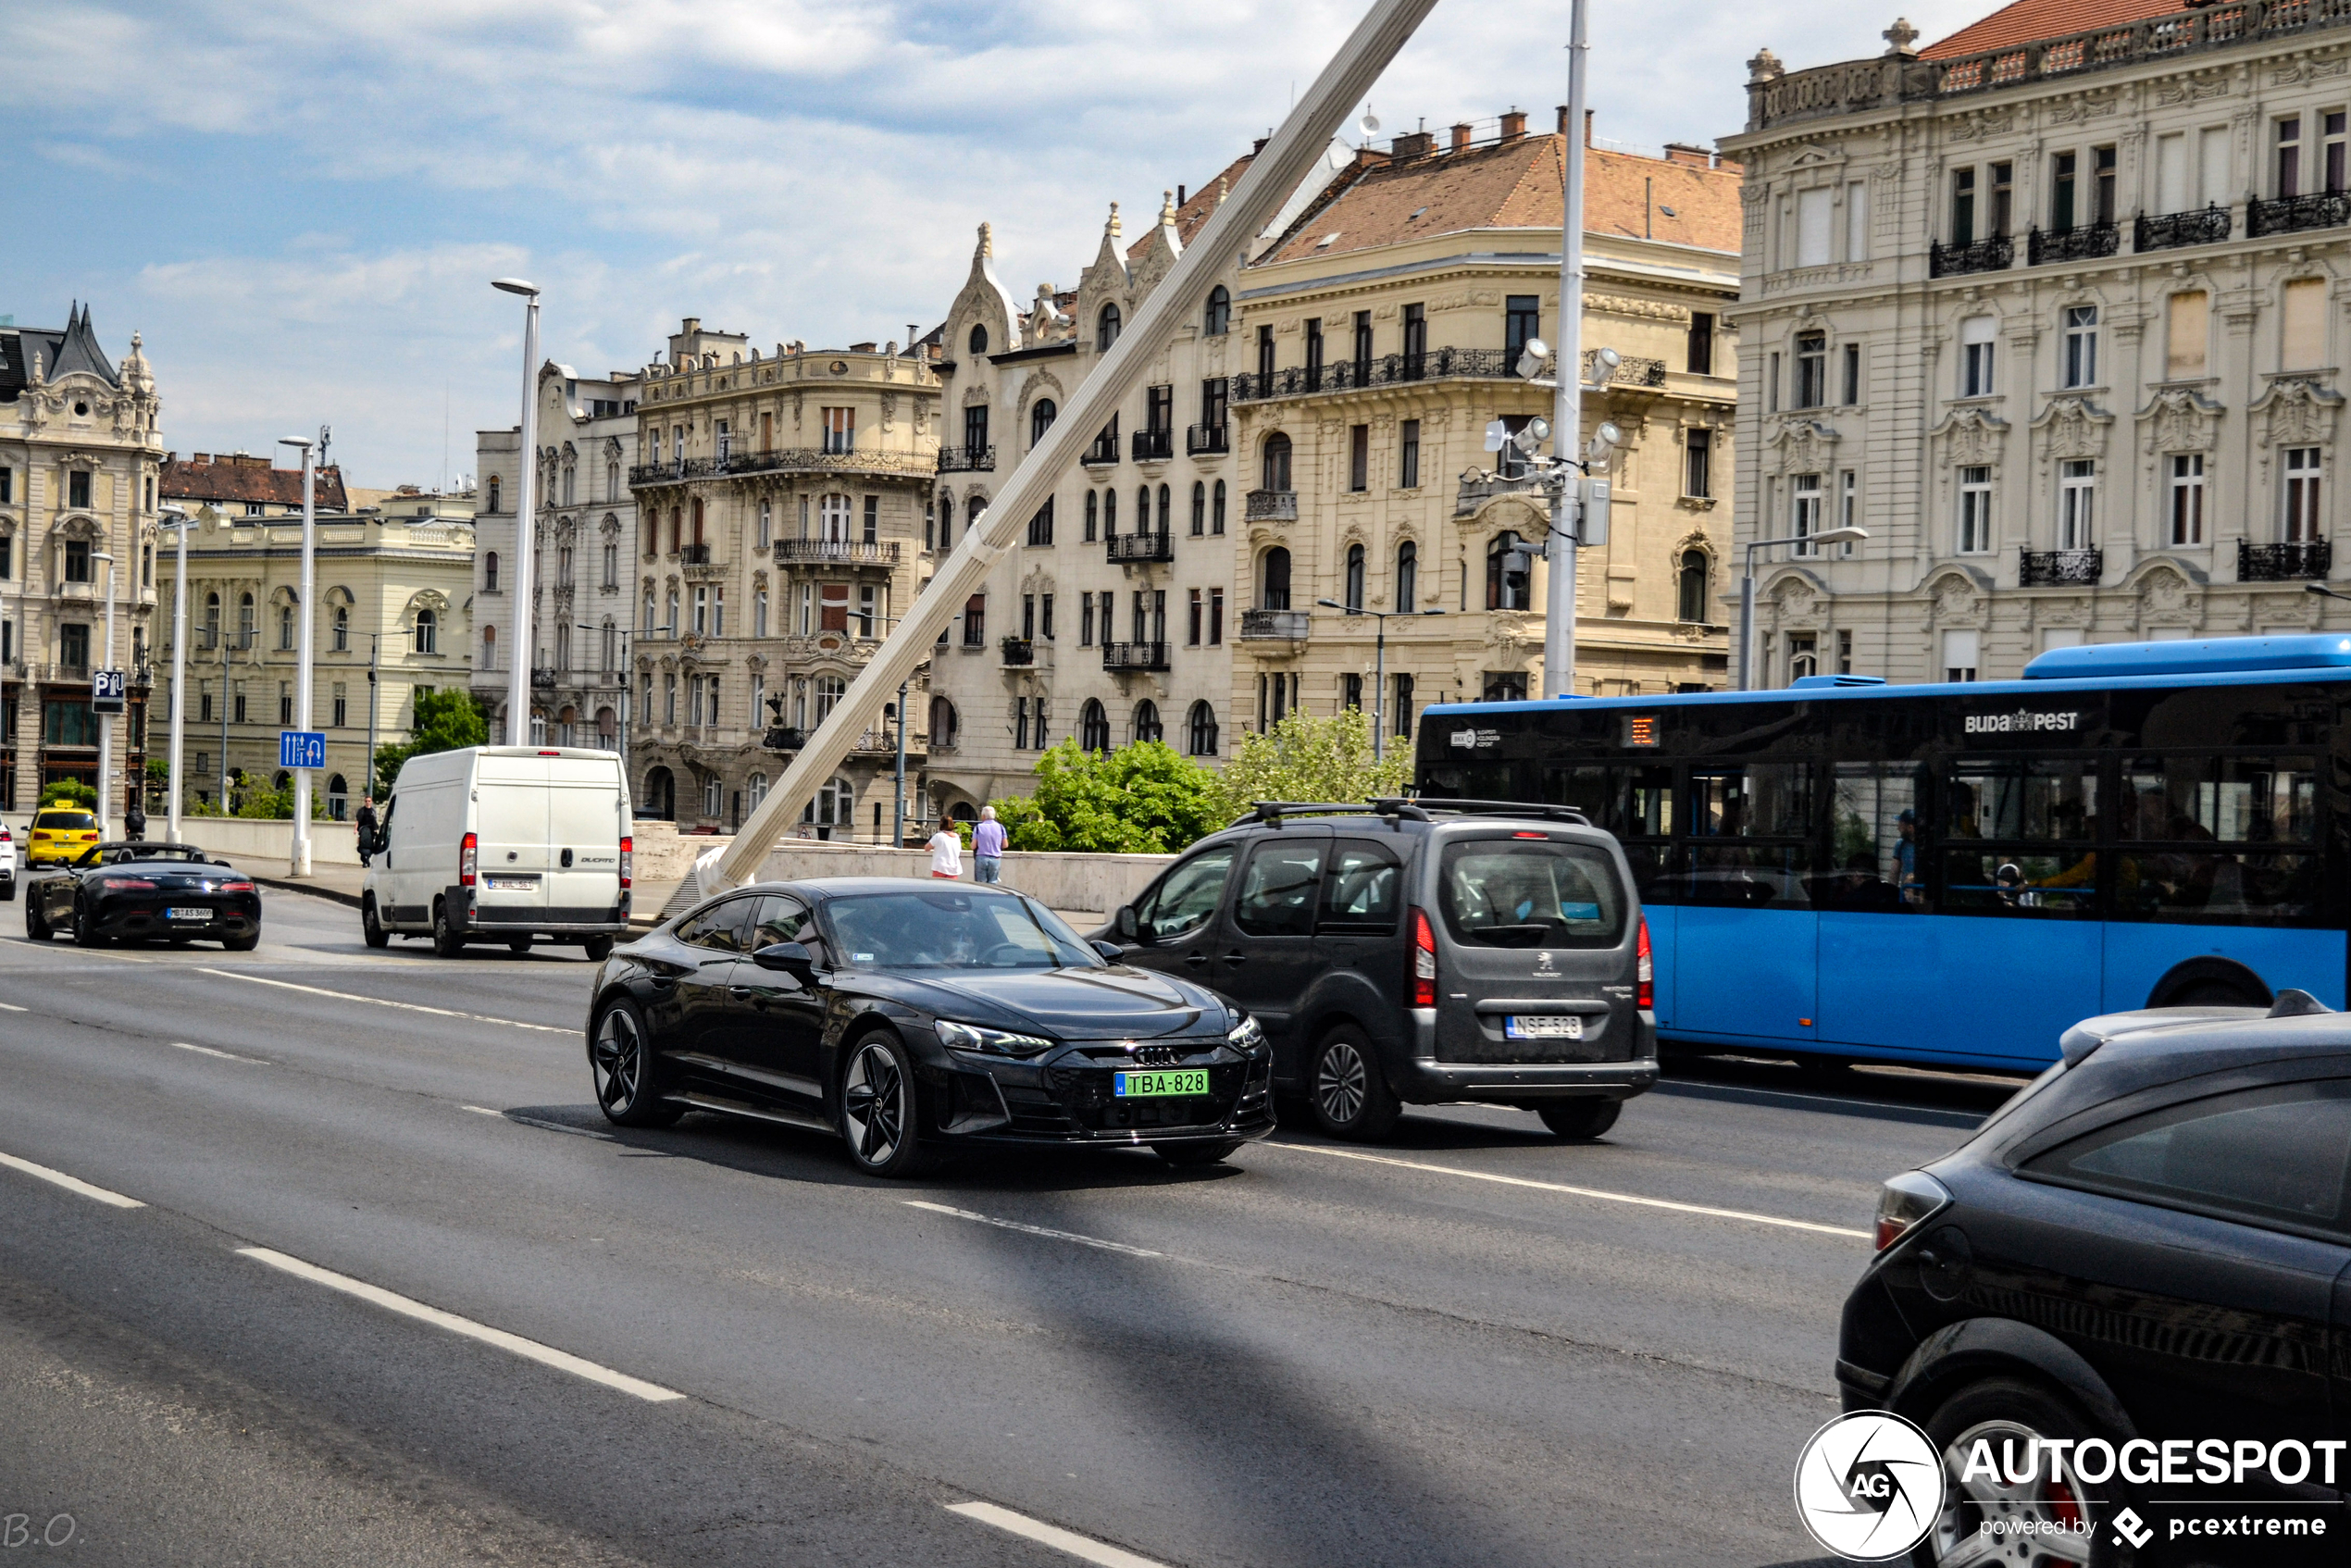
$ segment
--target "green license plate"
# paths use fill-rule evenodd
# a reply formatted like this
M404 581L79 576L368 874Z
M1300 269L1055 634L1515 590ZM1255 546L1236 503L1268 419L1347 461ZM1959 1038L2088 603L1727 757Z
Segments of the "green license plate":
M1153 1071L1121 1071L1113 1074L1113 1096L1120 1098L1206 1096L1210 1091L1208 1072L1205 1068Z

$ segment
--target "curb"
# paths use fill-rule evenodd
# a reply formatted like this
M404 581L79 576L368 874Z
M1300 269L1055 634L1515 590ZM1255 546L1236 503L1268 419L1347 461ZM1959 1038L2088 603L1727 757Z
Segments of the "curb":
M261 886L273 889L299 892L327 900L355 910L361 907L361 895L330 888L314 881L305 881L289 877L274 877L247 871L243 874Z

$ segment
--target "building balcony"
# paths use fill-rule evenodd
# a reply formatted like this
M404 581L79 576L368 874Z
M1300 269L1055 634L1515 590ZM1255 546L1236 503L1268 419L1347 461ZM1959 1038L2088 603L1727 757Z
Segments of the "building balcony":
M1245 609L1240 613L1238 634L1242 641L1296 641L1307 640L1310 632L1309 612L1302 610L1276 609Z
M628 472L631 488L687 482L690 480L775 472L843 473L924 477L939 472L937 456L927 453L844 449L793 448L756 452L731 451L724 457L694 458L633 466Z
M2114 255L2119 250L2119 227L2111 221L2046 232L2035 227L2028 237L2028 265L2036 266L2053 262L2093 259Z
M778 564L792 563L892 566L899 561L902 546L897 542L791 538L776 540L772 547L774 558Z
M1261 490L1249 492L1245 499L1244 518L1250 521L1296 521L1298 517L1298 497L1294 491Z
M2095 548L2040 552L2022 550L2020 554L2020 587L2095 585L2101 579L2103 569L2102 551Z
M2336 191L2248 202L2247 208L2248 237L2260 237L2290 232L2339 227L2351 222L2351 193Z
M1143 642L1106 642L1102 644L1103 667L1107 671L1165 671L1169 669L1169 644L1163 641Z
M1627 389L1662 388L1666 382L1667 366L1661 358L1623 355L1607 386L1611 390ZM1585 382L1590 383L1597 365L1598 349L1585 350L1582 359Z
M1006 637L1000 643L1003 664L1008 667L1032 667L1035 663L1035 645L1032 639Z
M1173 456L1174 435L1172 429L1146 429L1131 433L1131 451L1134 460L1140 462L1166 460Z
M777 752L797 752L806 744L806 732L801 728L783 726L771 726L765 729L762 740L763 749Z
M558 682L558 672L552 667L535 667L531 670L529 679L531 687L536 690L554 690Z
M1112 535L1106 541L1106 559L1113 564L1172 563L1174 555L1172 533L1161 532Z
M1459 480L1454 516L1458 518L1471 516L1488 501L1504 495L1525 495L1548 506L1549 501L1543 476L1535 473L1514 476L1486 477L1482 471L1473 470Z
M1444 347L1413 354L1396 353L1363 360L1350 360L1236 376L1231 380L1230 400L1236 404L1441 380L1516 380L1515 356L1502 350L1475 350Z
M681 546L678 552L679 561L682 566L706 566L711 564L711 547L706 543L693 543Z
M1229 451L1229 427L1222 423L1211 425L1191 425L1187 431L1186 449L1188 455L1196 456L1224 454Z
M1930 276L1939 278L2007 269L2013 264L2014 241L2007 236L1999 236L1963 245L1946 246L1931 243L1929 255Z
M2163 215L2139 215L2133 225L2133 253L2138 253L2227 241L2233 230L2233 218L2229 209L2216 205L2205 208Z
M990 445L979 447L953 447L940 449L937 471L942 474L959 472L993 471L996 466L995 448Z
M1115 466L1119 460L1119 453L1115 436L1113 432L1105 431L1093 442L1081 455L1080 464L1087 467L1101 467Z
M2325 540L2256 545L2241 540L2238 544L2238 581L2281 581L2325 579L2331 570L2331 542Z

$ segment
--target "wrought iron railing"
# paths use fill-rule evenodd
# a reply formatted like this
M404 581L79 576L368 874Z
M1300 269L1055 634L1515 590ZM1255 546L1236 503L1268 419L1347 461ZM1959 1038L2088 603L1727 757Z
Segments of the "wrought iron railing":
M1158 563L1172 562L1174 555L1172 533L1162 532L1111 535L1106 541L1106 559L1113 564Z
M1350 360L1327 364L1316 368L1295 367L1268 373L1247 373L1232 378L1230 399L1238 403L1446 379L1516 380L1515 356L1500 350L1476 350L1444 347L1412 355L1396 353L1375 357L1367 363Z
M2101 579L2103 570L2102 551L2093 548L2045 552L2021 551L2020 586L2096 585Z
M1113 466L1119 462L1118 446L1113 433L1106 431L1097 437L1081 456L1081 465L1091 467Z
M783 471L794 471L924 475L939 471L935 455L912 452L797 449L732 453L726 458L694 458L633 466L628 472L631 487L680 482L696 479Z
M1294 491L1261 490L1250 491L1245 499L1244 518L1252 521L1296 521L1298 516L1298 496Z
M900 559L901 545L893 541L872 542L834 540L791 538L777 540L772 547L777 562L892 565Z
M1193 425L1188 428L1186 443L1188 455L1199 455L1229 452L1229 427L1222 423L1211 425Z
M706 543L690 543L680 547L678 554L681 565L708 565L711 560L711 547Z
M1623 356L1608 385L1613 388L1662 388L1665 384L1667 367L1662 359L1629 355ZM1585 380L1587 383L1592 380L1598 361L1598 349L1586 350L1582 357Z
M2351 193L2332 191L2265 200L2257 199L2247 204L2248 238L2296 231L2339 227L2351 222Z
M2215 205L2205 208L2161 215L2139 215L2133 224L2133 252L2137 253L2224 241L2229 238L2234 222L2230 209Z
M1169 667L1169 644L1163 641L1105 642L1101 645L1104 670L1166 671Z
M2058 261L2099 258L2118 254L2120 235L2118 224L2110 221L2048 232L2034 228L2028 238L2028 265L2036 266Z
M771 726L765 732L762 742L764 749L780 752L796 752L806 744L806 733L802 728L782 726Z
M991 471L996 467L995 447L989 445L978 447L943 447L939 454L938 473L980 471Z
M2324 579L2330 573L2332 562L2331 542L2323 540L2256 545L2241 540L2238 544L2238 581L2279 581Z
M1275 609L1244 609L1239 616L1239 636L1242 641L1302 641L1309 636L1309 612L1302 610Z
M1137 462L1166 460L1172 456L1174 435L1172 429L1145 429L1132 432L1131 441L1132 456Z
M1931 277L1955 276L2005 269L2012 265L2014 249L2012 237L1997 236L1964 245L1947 246L1930 243L1929 266Z
M1006 637L1000 643L1003 664L1008 666L1032 666L1035 661L1035 649L1033 640L1025 638Z

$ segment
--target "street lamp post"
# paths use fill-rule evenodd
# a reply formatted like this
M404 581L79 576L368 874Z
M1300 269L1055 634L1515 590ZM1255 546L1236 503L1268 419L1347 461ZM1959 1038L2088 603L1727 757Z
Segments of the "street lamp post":
M297 658L294 728L307 732L313 716L313 647L312 628L315 579L315 481L317 451L312 438L280 438L280 443L298 447L302 459L303 513L300 576L295 612L297 623ZM310 876L312 859L308 828L311 790L310 769L296 766L293 771L293 811L289 875L303 878Z
M1562 457L1581 439L1581 339L1584 274L1585 112L1587 55L1586 0L1572 0L1569 51L1568 122L1562 126L1562 238L1553 425ZM1561 487L1553 491L1550 507L1545 636L1545 685L1549 692L1563 696L1574 692L1577 597L1577 551L1586 530L1584 504Z
M1745 566L1741 581L1738 678L1738 690L1753 690L1755 671L1754 620L1755 591L1755 551L1787 545L1856 542L1869 539L1868 530L1857 526L1841 526L1806 536L1752 541L1746 546Z
M102 839L108 835L110 816L108 805L113 753L113 714L99 712L100 740L95 815L98 830ZM116 628L115 592L116 585L115 558L111 552L99 552L91 556L93 563L105 562L106 568L106 620L105 646L97 668L111 668L113 642Z
M492 280L492 288L526 298L523 366L512 592L514 606L513 649L505 741L511 746L529 743L531 695L530 678L535 653L531 637L536 455L536 372L539 351L540 292L535 285L516 278Z
M577 630L601 633L605 630L615 630L618 639L618 670L621 687L618 709L618 746L625 778L627 771L627 740L630 680L628 648L628 633L625 628L592 626L583 623L572 623ZM752 718L756 725L758 716L754 713Z
M185 723L185 673L188 516L183 507L168 504L159 509L161 516L172 518L177 540L173 619L173 649L170 696L171 714L168 750L168 790L167 841L175 844L182 841L182 794L185 778L182 767Z
M1424 616L1439 616L1446 613L1442 609L1379 611L1358 605L1350 605L1323 597L1315 602L1319 606L1330 608L1350 616L1372 616L1377 620L1374 703L1374 755L1375 763L1382 759L1385 725L1385 622L1387 618L1412 618Z

